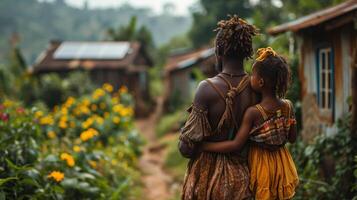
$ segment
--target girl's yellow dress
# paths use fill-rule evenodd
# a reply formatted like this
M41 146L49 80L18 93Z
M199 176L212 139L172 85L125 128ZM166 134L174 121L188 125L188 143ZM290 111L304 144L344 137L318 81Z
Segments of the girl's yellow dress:
M294 116L291 111L292 107L289 101L285 100L286 105L274 112L265 111L259 104L255 106L260 112L264 120L260 125L255 127L250 134L250 140L253 141L248 156L248 163L250 171L250 188L253 194L255 194L255 199L260 200L290 199L294 196L296 188L299 182L297 171L292 158L288 150L284 145L286 143L291 125L296 123ZM258 143L263 143L269 145L278 145L281 147L272 151L261 147Z

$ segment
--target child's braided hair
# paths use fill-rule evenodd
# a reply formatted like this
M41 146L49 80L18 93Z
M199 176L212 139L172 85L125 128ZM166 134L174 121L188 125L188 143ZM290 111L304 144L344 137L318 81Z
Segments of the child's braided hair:
M216 36L216 51L219 56L234 57L247 58L251 58L253 53L252 40L253 36L258 35L258 29L254 26L248 23L236 15L228 15L229 19L227 20L222 20L218 22L217 26L219 26L214 30L218 32Z
M254 66L258 73L264 80L269 82L272 87L274 93L280 98L284 98L289 86L291 78L289 67L285 58L277 54L270 46L266 48L262 48L258 49L257 54L256 63L255 61Z

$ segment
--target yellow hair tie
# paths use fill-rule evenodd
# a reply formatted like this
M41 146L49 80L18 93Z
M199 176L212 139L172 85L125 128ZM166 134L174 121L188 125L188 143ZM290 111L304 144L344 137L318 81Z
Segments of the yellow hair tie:
M257 51L257 56L256 60L258 61L262 61L266 59L268 56L273 55L271 56L275 56L277 55L275 51L270 47L266 47L268 48L259 48Z

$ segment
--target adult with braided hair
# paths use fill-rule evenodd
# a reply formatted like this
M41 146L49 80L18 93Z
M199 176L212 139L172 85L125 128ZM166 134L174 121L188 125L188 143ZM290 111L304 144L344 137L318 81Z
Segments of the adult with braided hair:
M244 151L224 154L207 152L200 152L199 147L202 142L216 142L225 141L233 138L241 123L244 111L249 107L257 103L255 94L249 84L249 77L245 72L243 66L244 59L250 59L253 53L252 42L252 38L258 33L256 28L240 18L236 16L229 16L229 19L218 22L217 32L215 43L217 65L220 72L217 76L200 82L192 105L188 110L190 114L182 130L179 142L179 149L182 155L190 158L184 182L182 194L182 199L186 200L190 199L205 200L234 200L247 199L251 197L249 186L249 173L247 165L247 153Z

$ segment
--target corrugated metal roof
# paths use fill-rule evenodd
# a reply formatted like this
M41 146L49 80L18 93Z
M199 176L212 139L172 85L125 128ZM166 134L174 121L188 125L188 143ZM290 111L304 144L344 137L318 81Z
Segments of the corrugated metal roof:
M166 72L167 71L171 71L181 69L192 66L193 65L196 63L208 58L212 56L214 56L214 48L202 48L204 49L200 49L193 51L169 57L167 64L165 67Z
M274 35L288 31L292 31L294 32L310 27L315 26L322 23L335 18L344 14L357 10L357 0L350 0L345 2L344 2L335 6L322 10L316 12L293 21L268 29L268 33Z

